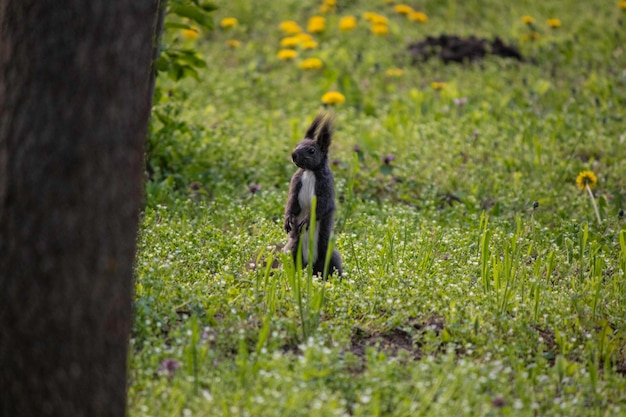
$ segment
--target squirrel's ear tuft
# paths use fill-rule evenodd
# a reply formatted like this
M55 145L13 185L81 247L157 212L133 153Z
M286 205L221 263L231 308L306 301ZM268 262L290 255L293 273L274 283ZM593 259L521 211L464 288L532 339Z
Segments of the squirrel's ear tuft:
M315 140L316 135L317 131L322 123L324 119L325 115L324 113L319 113L316 117L310 126L307 130L305 134L305 139L308 139Z
M328 114L322 114L317 118L321 118L320 125L317 134L317 142L323 152L327 153L330 146L332 140L332 136L334 132L333 121L333 117Z

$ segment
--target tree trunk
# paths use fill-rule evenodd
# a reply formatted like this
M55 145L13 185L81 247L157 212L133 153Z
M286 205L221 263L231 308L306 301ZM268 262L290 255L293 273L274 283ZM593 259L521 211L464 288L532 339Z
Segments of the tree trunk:
M0 0L0 416L124 416L126 409L126 376L128 341L131 324L132 273L142 189L143 148L150 110L150 72L157 4L156 0Z

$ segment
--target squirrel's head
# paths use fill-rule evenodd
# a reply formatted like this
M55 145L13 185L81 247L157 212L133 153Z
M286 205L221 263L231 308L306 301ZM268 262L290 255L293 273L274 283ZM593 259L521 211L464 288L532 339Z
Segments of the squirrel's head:
M327 162L328 156L328 151L331 141L333 132L332 119L322 112L315 118L305 135L305 139L298 144L292 154L292 160L298 167L309 170L317 170L323 168Z

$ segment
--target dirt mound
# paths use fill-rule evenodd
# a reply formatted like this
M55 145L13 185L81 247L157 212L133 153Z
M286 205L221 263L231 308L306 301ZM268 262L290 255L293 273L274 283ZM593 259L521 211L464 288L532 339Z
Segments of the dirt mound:
M421 354L419 346L413 344L412 338L410 334L404 330L397 328L384 332L370 334L359 328L355 329L351 338L351 342L350 351L357 356L361 358L365 357L367 347L373 347L378 349L393 357L397 356L400 350L408 352L415 360L419 360Z
M364 359L366 355L366 348L371 347L383 352L392 357L397 357L402 350L415 360L419 360L422 356L421 347L423 343L422 338L427 331L431 331L438 335L442 332L446 325L443 317L438 315L434 315L423 319L412 318L403 326L390 329L383 331L370 332L358 327L353 328L349 350L359 358Z
M442 34L437 37L429 36L422 40L412 43L408 46L408 50L412 58L413 63L425 62L432 58L438 58L447 64L451 62L461 63L467 61L479 60L490 54L505 58L511 58L520 61L524 61L524 57L516 46L508 45L497 36L492 40L470 36L465 38L455 35Z

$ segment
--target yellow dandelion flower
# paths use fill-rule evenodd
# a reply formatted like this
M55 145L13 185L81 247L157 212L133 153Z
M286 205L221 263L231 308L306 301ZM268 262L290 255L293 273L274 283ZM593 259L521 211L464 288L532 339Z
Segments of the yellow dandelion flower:
M301 39L297 36L292 36L290 37L286 37L281 40L280 45L281 47L286 48L294 48L297 46L301 43Z
M388 26L385 24L373 24L371 28L371 32L376 35L387 35L389 32Z
M403 70L399 68L391 68L386 70L386 75L390 77L400 77L404 74L404 70Z
M318 46L318 42L314 40L306 40L308 41L303 41L301 44L301 48L304 50L316 49Z
M618 7L623 10L626 11L626 0L623 0L618 3Z
M552 19L548 19L546 23L550 28L557 28L561 26L561 22L560 19L554 18L550 18Z
M325 0L321 6L320 7L320 12L323 13L327 13L334 12L336 9L336 1L334 0Z
M387 17L384 16L379 14L374 14L371 18L370 20L372 24L382 24L386 25L388 24L388 20Z
M199 29L196 27L190 27L189 29L185 29L181 30L181 32L182 36L188 39L196 39L200 36Z
M525 24L532 24L536 21L535 20L532 16L526 15L525 15L521 17L521 21Z
M319 33L324 31L325 29L325 21L326 19L322 16L314 16L309 19L307 27L308 32L315 33Z
M296 35L295 36L302 42L313 40L313 36L307 33L303 32Z
M431 83L431 88L435 90L441 90L445 87L445 83L444 82L440 82L434 81L432 82Z
M300 26L294 21L290 20L288 21L284 21L280 23L279 28L280 30L289 35L295 35L301 32L302 32L302 30Z
M395 6L394 7L394 11L399 14L407 15L414 11L413 10L410 6L409 6L405 4L399 4Z
M423 12L414 11L409 14L409 16L408 14L409 20L414 21L421 23L426 23L428 20L428 16L424 13Z
M298 56L296 55L298 55L296 51L291 49L282 49L278 51L277 55L278 59L286 61L292 60Z
M300 62L298 65L301 69L309 69L314 70L321 69L323 66L323 62L318 58L309 58Z
M602 222L595 200L593 193L591 190L597 183L597 178L595 174L591 171L586 170L579 173L576 179L576 183L577 187L581 190L586 190L588 194L592 204L598 223L599 224L603 223Z
M345 96L342 94L338 92L333 91L329 91L323 95L321 99L324 104L329 105L334 105L341 104L345 102Z
M586 190L586 186L589 186L589 188L594 188L597 183L597 178L595 174L591 171L586 170L579 173L576 179L576 184L580 190Z
M362 15L362 16L365 20L372 21L372 20L377 14L373 12L364 12Z
M231 48L235 49L240 47L241 45L241 41L231 39L226 41L226 45Z
M238 22L238 21L236 18L232 17L228 17L222 19L220 24L222 28L226 29L231 28L237 26Z
M356 17L352 16L345 16L340 19L340 20L338 25L340 30L345 31L350 31L355 29L357 24L357 22Z

